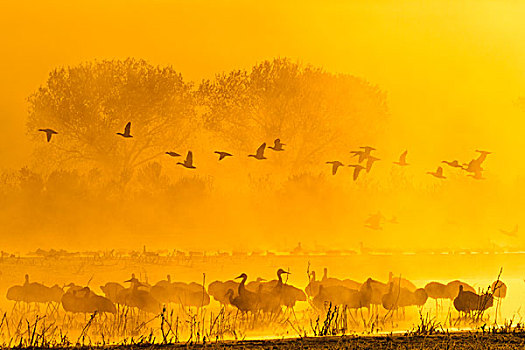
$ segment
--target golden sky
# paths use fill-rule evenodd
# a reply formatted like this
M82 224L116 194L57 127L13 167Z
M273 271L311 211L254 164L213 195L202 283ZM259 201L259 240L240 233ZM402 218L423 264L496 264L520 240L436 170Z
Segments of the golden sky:
M458 158L465 161L476 156L475 149L486 149L494 152L487 163L487 175L493 181L482 185L489 193L501 193L501 184L508 191L523 184L525 165L520 161L525 144L525 111L517 106L518 97L525 96L525 2L513 1L294 1L97 1L55 1L0 1L0 75L2 79L0 86L0 168L16 168L30 163L32 146L26 133L27 97L46 81L48 73L57 66L74 65L90 60L134 57L144 59L153 64L172 65L188 80L198 82L215 74L240 68L246 69L263 60L284 57L321 67L330 72L356 75L376 84L388 93L388 101L392 117L388 137L377 147L388 162L380 165L387 172L391 163L404 149L409 149L409 158L422 182L434 183L425 171L434 170L440 160ZM525 208L523 198L512 198L505 203L504 196L499 218L492 221L492 230L507 223L509 230L516 221L505 216L507 209ZM478 190L466 188L464 194Z
M50 69L63 65L74 65L87 60L133 57L146 59L154 64L171 64L189 80L196 80L236 68L248 68L260 60L281 56L322 67L329 71L354 74L379 85L388 92L394 123L402 148L413 146L428 151L450 143L469 152L478 146L503 152L507 148L522 148L523 114L517 116L516 99L525 94L525 25L525 3L517 1L356 1L295 2L267 1L55 1L0 2L0 33L3 53L0 57L0 117L2 122L0 148L0 164L4 166L20 166L27 163L30 152L29 141L25 134L26 97L44 82Z

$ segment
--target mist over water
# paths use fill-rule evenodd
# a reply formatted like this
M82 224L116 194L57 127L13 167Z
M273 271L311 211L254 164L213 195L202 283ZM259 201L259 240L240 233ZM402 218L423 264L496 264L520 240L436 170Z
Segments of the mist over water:
M464 280L481 293L500 275L510 290L500 309L499 319L521 319L522 298L525 288L522 271L525 246L522 230L525 205L525 168L522 158L525 105L523 26L524 5L512 1L416 2L410 1L340 2L288 4L272 1L264 4L191 2L96 1L74 5L58 0L45 5L36 2L0 4L0 32L11 34L2 41L6 53L0 57L0 169L1 295L29 274L32 281L65 287L70 281L98 292L104 282L129 280L131 273L152 284L171 273L176 281L206 283L232 279L245 272L251 281L258 277L273 280L278 268L290 270L289 283L304 290L309 281L307 270L329 269L330 275L364 282L370 277L387 283L389 271L408 279L421 288L431 281ZM376 148L369 154L379 159L353 179L355 165L367 166L350 152L362 151L366 145ZM397 319L382 330L408 330L418 318L418 309L412 308L407 319ZM311 299L297 307L306 321L315 314ZM252 335L291 335L288 328L252 331ZM422 310L436 313L430 298ZM5 297L0 302L2 310L13 306ZM480 180L467 165L479 165ZM439 315L441 323L451 322L446 311ZM212 300L209 310L220 312L220 305ZM49 141L43 128L55 130ZM333 175L332 162L343 163ZM256 159L264 142L264 159ZM404 151L408 165L398 164ZM491 308L487 314L494 320L497 311ZM232 154L220 161L218 152ZM283 145L282 152L274 143L277 138ZM459 168L445 164L457 160ZM482 151L490 152L481 162Z

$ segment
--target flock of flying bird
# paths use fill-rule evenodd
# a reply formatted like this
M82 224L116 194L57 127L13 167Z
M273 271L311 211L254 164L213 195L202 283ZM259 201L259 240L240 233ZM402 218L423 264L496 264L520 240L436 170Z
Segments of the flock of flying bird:
M117 313L119 307L125 307L145 313L159 314L166 305L173 304L178 305L182 308L201 308L210 304L210 295L225 308L233 307L243 314L255 314L274 315L292 308L299 302L307 302L321 313L331 306L338 306L353 310L366 308L371 312L379 312L379 307L391 311L413 306L422 307L429 298L436 300L436 311L439 300L450 299L458 312L467 314L477 311L484 311L493 305L494 297L499 301L506 296L507 286L500 280L495 281L487 292L478 295L469 284L457 280L444 284L432 281L422 288L417 287L407 279L395 276L390 271L388 282L382 282L369 278L363 283L352 280L329 277L327 267L321 280L317 280L314 271L309 274L310 278L308 285L302 290L283 281L283 275L291 275L286 270L278 269L276 280L266 281L262 277L247 283L248 276L243 273L234 280L216 281L209 284L207 289L202 285L194 282L188 283L172 281L170 275L153 285L138 280L134 274L125 282L131 284L127 288L116 282L109 282L100 287L105 296L98 295L87 286L79 286L71 283L63 287L58 286L48 287L40 283L30 282L27 274L24 284L10 287L7 292L7 299L15 302L14 310L25 305L27 310L31 302L47 304L56 313L60 304L66 312L77 313Z
M351 151L354 157L358 157L358 164L351 164L347 166L354 168L353 175L353 181L357 180L359 175L362 170L366 170L367 174L372 168L373 164L381 159L372 155L371 152L377 150L369 146L362 146L359 150ZM441 161L451 167L461 169L469 173L468 175L478 180L484 179L482 175L483 169L482 164L491 152L476 150L481 155L477 158L473 159L468 163L460 164L457 160L449 161ZM193 162L193 155L192 151L188 151L185 160L177 164L189 169L197 169ZM267 159L264 154L266 147L266 143L262 143L257 149L255 153L247 156L260 160ZM278 138L274 140L274 145L267 147L275 151L284 151L285 144ZM125 127L124 132L115 133L124 138L132 138L131 131L131 122L128 122ZM400 156L398 161L392 162L399 166L408 166L406 159L408 152L406 149ZM447 179L443 174L443 167L439 166L434 172L429 171L428 174L440 179ZM340 161L335 160L326 162L332 165L332 175L336 175L338 168L345 165ZM49 128L44 129L39 129L39 131L46 133L47 142L50 142L53 135L58 134L58 132ZM214 151L219 157L219 162L227 157L232 157L233 154L223 151ZM167 151L166 154L172 157L179 157L182 155L173 151Z

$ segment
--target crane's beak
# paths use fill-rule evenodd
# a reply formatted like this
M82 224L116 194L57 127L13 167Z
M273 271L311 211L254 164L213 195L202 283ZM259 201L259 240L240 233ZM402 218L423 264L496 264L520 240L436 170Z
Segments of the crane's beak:
M240 275L239 276L234 279L239 279L243 277L244 276Z
M284 271L285 274L292 274L290 272Z

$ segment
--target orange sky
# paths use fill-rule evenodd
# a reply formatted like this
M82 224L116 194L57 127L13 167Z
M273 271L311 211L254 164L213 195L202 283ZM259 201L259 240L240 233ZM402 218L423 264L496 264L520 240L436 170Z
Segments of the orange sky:
M516 100L525 94L525 25L525 2L511 1L325 1L321 5L308 1L282 3L278 1L251 2L241 1L77 1L55 0L46 2L26 1L0 3L0 27L2 51L0 58L0 122L0 169L20 167L31 162L31 144L25 130L27 97L45 81L50 70L58 66L75 65L88 60L132 57L145 59L154 64L171 64L189 80L195 81L237 68L249 68L258 62L276 57L287 57L334 72L349 73L366 79L387 91L392 117L388 135L378 147L382 158L393 161L404 149L408 149L414 181L433 187L436 181L424 173L435 168L441 159L472 159L475 148L494 151L487 163L487 181L475 188L468 182L460 196L466 196L477 191L487 204L491 194L498 200L524 183L525 165L520 161L525 144L525 111L519 109ZM525 201L517 195L500 201L497 217L487 208L478 215L488 218L487 236L498 227L513 227L519 208L525 208ZM386 207L410 206L414 198L394 199ZM389 173L392 163L388 161L378 165L377 178ZM450 190L461 188L461 182L446 188ZM448 208L450 217L461 208ZM322 163L316 171L327 170ZM414 224L414 238L419 225ZM481 220L473 225L484 226Z
M452 143L461 152L469 152L479 146L500 152L500 159L505 159L502 150L522 147L523 114L517 116L514 101L524 94L525 30L521 20L525 17L525 4L514 1L327 1L320 5L307 1L282 3L278 1L253 2L235 1L55 1L42 2L30 1L0 3L0 28L3 53L0 57L0 117L2 122L0 148L0 165L11 167L27 164L31 146L25 134L26 97L44 82L49 71L59 65L73 65L91 59L138 57L156 64L171 64L188 79L196 80L235 68L246 68L263 59L284 56L323 67L328 71L355 74L378 84L387 91L401 147L419 147L424 154Z

